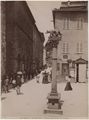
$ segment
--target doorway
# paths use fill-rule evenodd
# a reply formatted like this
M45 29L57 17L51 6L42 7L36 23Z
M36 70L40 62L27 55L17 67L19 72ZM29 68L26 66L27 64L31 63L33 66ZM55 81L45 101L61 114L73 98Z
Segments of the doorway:
M65 76L69 74L69 64L67 63L62 63L62 75Z

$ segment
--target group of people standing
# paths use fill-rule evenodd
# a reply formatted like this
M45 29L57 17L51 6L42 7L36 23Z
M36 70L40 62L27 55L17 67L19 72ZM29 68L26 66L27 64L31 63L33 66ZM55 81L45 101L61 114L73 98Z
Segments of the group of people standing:
M1 94L3 92L8 93L10 88L16 89L17 96L18 95L21 93L20 88L25 81L25 77L24 73L23 73L20 71L19 71L15 74L13 74L10 78L7 74L4 79L4 80L1 81ZM42 83L46 84L51 82L52 80L52 67L45 67L47 68L40 69L39 72L37 71L35 76L33 77L35 78L37 83ZM71 84L70 80L71 82L71 76L66 76L66 79L67 83L65 87L65 91L72 90Z
M18 95L21 93L20 88L24 82L25 83L27 80L25 79L27 79L25 74L21 71L17 71L19 72L9 75L5 75L2 81L1 82L1 93L4 93L2 92L7 93L8 93L11 88L16 89L17 96ZM34 77L30 78L32 79L35 78L38 84L39 83L49 83L51 81L52 77L52 68L51 67L48 67L40 69L38 70L40 71L36 70Z
M24 77L22 72L20 72L22 71L18 72L15 74L14 74L11 76L6 75L2 81L1 82L1 94L3 92L8 93L10 88L16 89L14 88L16 88L17 95L18 94L20 94L20 88L21 86L24 82Z
M35 77L35 78L38 84L39 83L44 83L45 84L51 82L52 78L52 68L51 67L47 67L41 70L40 71Z
M46 68L42 70L37 74L35 78L36 78L36 82L39 83L45 83L43 84L50 83L52 80L52 67L46 67ZM66 91L71 91L72 90L71 81L72 77L70 75L66 75L68 76L65 76L65 81L67 82L64 89Z

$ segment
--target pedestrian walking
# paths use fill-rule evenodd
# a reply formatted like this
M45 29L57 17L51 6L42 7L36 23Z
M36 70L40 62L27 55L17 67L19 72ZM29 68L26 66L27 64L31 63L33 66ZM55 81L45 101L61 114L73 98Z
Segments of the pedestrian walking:
M38 71L36 77L36 82L39 83L40 81L40 73Z
M46 73L48 74L48 82L51 82L51 74L52 68L50 66L46 69Z
M65 87L65 91L69 91L73 89L72 88L70 81L71 81L71 76L66 76L67 83Z
M12 86L15 90L16 84L16 82L15 75L12 80Z
M21 79L21 75L17 74L16 83L16 91L18 96L21 92L20 91L21 84L22 86Z
M40 83L42 83L43 79L43 75L44 71L42 70L40 73Z
M23 79L23 84L26 80L26 71L24 69L22 77Z
M5 92L6 93L10 92L9 91L9 77L7 75L4 82Z
M1 80L1 94L6 91L5 90L4 80L5 79Z
M22 75L21 80L22 85L24 82L24 75Z

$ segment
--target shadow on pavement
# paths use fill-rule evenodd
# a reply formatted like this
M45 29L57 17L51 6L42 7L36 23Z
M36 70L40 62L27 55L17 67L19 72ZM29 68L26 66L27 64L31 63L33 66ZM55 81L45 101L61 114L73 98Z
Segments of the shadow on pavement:
M19 92L19 95L23 95L25 94L21 92L20 94Z

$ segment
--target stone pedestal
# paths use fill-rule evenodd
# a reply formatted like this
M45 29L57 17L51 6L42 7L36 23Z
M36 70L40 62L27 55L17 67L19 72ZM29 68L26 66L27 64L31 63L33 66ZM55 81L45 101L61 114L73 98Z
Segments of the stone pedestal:
M44 109L44 113L48 113L61 114L62 116L63 112L61 108L61 101L60 103L61 94L55 93L49 93L47 98L48 100L47 107Z
M49 93L47 99L48 97L48 108L51 109L61 109L60 98L61 98L60 94L54 93Z

